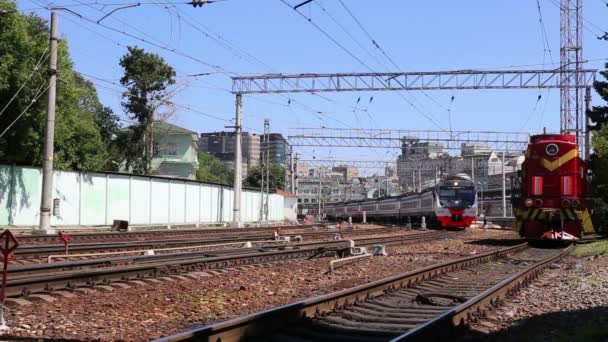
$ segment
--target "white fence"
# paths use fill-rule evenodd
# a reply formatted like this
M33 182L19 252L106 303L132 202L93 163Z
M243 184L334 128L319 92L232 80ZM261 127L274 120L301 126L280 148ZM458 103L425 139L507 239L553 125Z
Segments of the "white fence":
M84 226L111 225L114 219L128 220L132 225L173 225L228 222L232 220L233 206L233 191L231 187L191 181L160 177L152 177L110 173L90 173L55 171L53 185L53 198L59 201L59 208L53 214L51 224L58 226ZM0 164L0 226L38 226L42 177L40 168L5 166ZM241 217L244 222L260 221L261 194L256 191L244 190L241 203ZM284 219L283 204L283 196L271 193L269 201L269 221L280 221Z

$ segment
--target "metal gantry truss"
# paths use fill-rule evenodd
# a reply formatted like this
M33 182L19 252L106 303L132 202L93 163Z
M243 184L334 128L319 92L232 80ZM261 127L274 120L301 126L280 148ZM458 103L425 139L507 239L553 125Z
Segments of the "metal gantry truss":
M562 132L572 133L576 135L579 142L584 129L584 104L583 89L587 81L581 72L583 60L583 29L582 6L583 0L561 0L560 13L560 69L565 71L560 74L560 124L560 128Z
M329 128L323 127L321 128L290 128L288 136L289 143L293 146L324 147L359 147L384 149L401 148L406 144L417 143L439 143L443 145L443 149L450 150L461 150L461 144L471 144L484 145L495 151L516 152L525 150L529 140L529 132L457 131L425 130L405 130L371 129Z
M387 167L396 167L398 161L394 160L354 160L322 159L300 159L299 162L307 165L312 168L320 168L318 167L330 168L348 165L349 166L354 166L360 169L371 169L375 170L380 169L384 170Z
M562 89L564 84L579 89L592 84L597 70L556 69L552 70L466 70L423 72L352 73L323 74L319 73L303 74L270 74L233 77L232 93L239 94L284 93L362 91L433 90L492 89L520 89L533 88ZM576 81L578 75L580 79Z

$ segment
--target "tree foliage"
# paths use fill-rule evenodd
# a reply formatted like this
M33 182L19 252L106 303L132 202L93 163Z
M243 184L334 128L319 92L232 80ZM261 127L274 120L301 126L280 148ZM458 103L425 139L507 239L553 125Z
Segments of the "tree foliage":
M48 42L48 25L45 20L35 15L23 15L18 12L13 2L0 0L0 8L8 11L5 15L0 16L0 86L0 108L4 108L22 85L27 83L0 117L0 133L4 132L10 124L15 122L0 139L0 163L27 165L41 165L46 118L47 100L44 94L26 111L27 107L40 91L44 92L47 88ZM56 85L57 90L54 164L56 169L95 171L103 169L109 158L108 149L109 139L103 138L110 136L116 120L111 111L100 104L93 86L74 71L69 54L67 41L62 38L57 49L58 59L59 80Z
M137 47L128 47L128 53L121 58L120 63L124 70L124 75L119 82L128 89L124 95L122 105L129 117L138 123L128 128L128 136L124 138L122 146L127 168L132 168L134 172L142 172L150 175L151 167L151 161L154 155L153 122L158 119L160 112L170 104L168 100L172 94L168 88L175 83L175 71L170 65L166 64L163 58L156 54L146 52L142 49Z
M284 168L278 164L272 163L269 168L270 169L269 180L269 189L285 189L285 176L286 172ZM244 185L247 186L258 188L262 185L262 165L248 168L247 176L244 181ZM266 178L264 173L264 182L265 184Z
M590 159L589 167L592 172L592 181L589 187L590 194L593 198L592 202L593 206L593 222L596 227L605 227L608 223L608 123L608 106L604 105L595 107L587 113L594 124L590 127L592 130L592 145L594 152ZM608 101L608 81L597 80L594 84L594 88L603 101ZM608 79L608 62L605 66L607 70L600 72L603 77Z
M232 185L234 177L234 173L230 170L217 158L211 154L206 152L199 152L198 154L199 168L196 174L197 180L202 181Z

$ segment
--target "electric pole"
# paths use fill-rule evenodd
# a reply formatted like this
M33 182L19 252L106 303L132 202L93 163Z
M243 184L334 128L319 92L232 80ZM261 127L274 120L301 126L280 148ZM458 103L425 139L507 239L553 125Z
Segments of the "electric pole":
M47 117L47 122L45 136L42 183L42 192L40 212L40 221L39 232L49 234L53 232L51 225L51 215L53 180L53 166L54 144L55 118L56 92L57 68L58 27L58 15L54 10L51 14L50 46L49 79Z
M265 164L266 174L265 172L266 180L266 195L264 208L265 220L268 221L269 199L269 184L270 162L270 143L269 139L270 135L270 120L266 118L264 121L265 148Z
M295 195L295 158L293 150L293 146L290 146L290 176L291 180L290 189L291 193Z
M503 150L502 155L502 199L503 213L503 217L507 217L507 213L506 206L507 208L506 201L506 182L505 161L505 153Z
M241 204L242 182L242 160L241 149L242 111L242 94L238 93L236 96L236 105L235 136L235 173L234 177L233 216L233 220L231 223L231 227L236 228L241 228L242 226L240 208Z

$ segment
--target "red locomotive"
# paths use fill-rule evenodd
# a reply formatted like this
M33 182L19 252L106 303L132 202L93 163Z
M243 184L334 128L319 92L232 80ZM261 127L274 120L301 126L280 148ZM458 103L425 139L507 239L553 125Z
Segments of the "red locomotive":
M586 202L587 170L585 162L580 158L577 144L573 135L558 134L544 134L532 136L527 149L527 154L517 181L512 183L519 189L513 189L512 196L516 219L513 227L522 237L531 239L575 240L581 238L584 233L590 233L594 232Z

